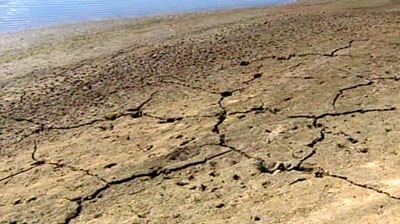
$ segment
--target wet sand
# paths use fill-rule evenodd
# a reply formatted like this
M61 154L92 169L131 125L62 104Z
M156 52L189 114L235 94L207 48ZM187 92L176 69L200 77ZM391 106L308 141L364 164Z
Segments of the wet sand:
M135 21L107 21L57 27L0 37L0 183L2 190L0 197L1 223L303 223L397 223L400 209L399 164L400 142L398 138L400 128L398 95L400 86L399 43L400 30L398 1L306 1L280 6L146 18Z

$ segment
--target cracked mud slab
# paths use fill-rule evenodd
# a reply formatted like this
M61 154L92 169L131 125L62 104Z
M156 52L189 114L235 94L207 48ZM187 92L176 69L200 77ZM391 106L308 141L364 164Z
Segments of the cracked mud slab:
M67 27L61 30L65 34L54 39L45 32L34 31L19 44L12 44L19 34L2 36L0 55L0 187L0 223L328 223L397 223L400 210L399 165L400 142L399 95L400 5L398 1L308 1L276 7L190 14L160 18L87 25L89 31L78 33Z

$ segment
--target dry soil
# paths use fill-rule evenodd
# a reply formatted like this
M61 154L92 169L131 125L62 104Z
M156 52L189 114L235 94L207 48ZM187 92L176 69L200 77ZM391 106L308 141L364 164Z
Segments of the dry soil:
M356 0L320 1L314 0L272 7L188 14L131 20L101 22L55 27L2 35L0 45L0 223L400 223L400 217L400 118L399 110L400 74L400 0Z

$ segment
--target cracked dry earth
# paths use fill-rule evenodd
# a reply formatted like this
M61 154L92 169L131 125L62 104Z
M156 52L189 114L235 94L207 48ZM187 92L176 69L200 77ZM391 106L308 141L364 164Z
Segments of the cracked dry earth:
M400 20L399 1L313 1L276 7L185 15L157 20L138 21L138 25L124 24L98 31L94 35L68 36L58 42L33 44L22 47L4 46L1 56L0 153L0 223L348 223L398 223L400 211L399 141ZM62 59L53 56L61 53Z

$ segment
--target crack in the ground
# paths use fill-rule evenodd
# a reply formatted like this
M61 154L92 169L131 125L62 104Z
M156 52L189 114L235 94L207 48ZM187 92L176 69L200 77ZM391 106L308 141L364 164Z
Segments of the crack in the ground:
M178 81L170 80L165 80L162 79L155 81L155 83L159 83L170 84L176 85L191 89L196 90L200 90L200 91L215 95L221 95L221 92L205 89L201 87L195 86L185 83L182 81L178 79ZM263 73L262 73L259 71L260 67L258 67L257 71L254 75L253 73L253 77L246 81L242 82L242 84L244 84L248 86L250 83L262 77ZM239 88L229 92L233 93L232 94L237 91L241 91L245 89L246 88ZM172 77L174 78L176 79L176 77ZM167 77L170 78L172 78L171 77Z
M83 202L81 201L74 201L77 205L76 209L71 213L67 216L63 223L66 224L70 223L72 221L78 217L81 213L83 208Z
M184 120L184 119L197 118L212 118L220 116L220 112L215 114L209 115L193 115L185 116L167 117L162 117L143 112L141 116L146 117L148 117L154 119L159 120L158 123L161 124L173 123Z
M261 74L258 70L257 73L252 76L254 77L242 83L243 84L247 85L246 87L235 89L230 91L214 92L212 93L218 94L221 96L218 102L219 108L220 106L220 112L216 115L218 116L218 120L216 124L214 126L212 130L212 132L218 134L219 136L219 145L222 146L226 145L225 142L225 134L221 134L220 127L226 119L229 114L228 113L224 105L223 106L223 101L228 97L232 96L235 92L241 91L250 86L251 82L252 82L262 77L262 72ZM260 108L255 108L254 111L260 110ZM263 109L263 105L261 109L262 111Z
M92 177L101 181L102 182L107 183L107 181L103 178L96 174L91 173L90 170L88 170L62 163L48 161L46 160L40 160L36 158L36 153L38 148L37 143L38 142L34 141L34 148L31 154L31 158L34 162L30 164L32 166L28 168L12 174L2 178L0 178L0 182L11 179L12 178L19 175L27 172L35 168L45 165L50 165L58 168L62 168L65 167L71 170L71 171L80 172L84 173L84 174Z
M152 100L155 94L160 91L156 91L151 94L149 98L136 107L131 109L127 109L127 112L108 115L103 118L98 118L82 123L73 125L65 126L47 126L39 122L34 121L33 119L19 118L11 118L1 114L1 116L7 119L11 119L17 122L28 122L39 126L39 128L36 128L28 134L25 134L14 143L18 143L33 135L40 133L44 131L59 130L70 130L92 125L96 123L107 121L112 121L125 116L130 116L133 118L139 118L144 115L142 109L146 104ZM235 92L244 90L246 88L254 81L262 77L262 73L259 73L259 67L257 73L254 74L252 78L242 83L248 86L230 91L216 92L203 89L199 87L194 87L186 84L182 84L175 82L170 82L173 84L181 85L189 88L198 89L206 92L212 94L217 94L222 96L222 97L219 103L221 107L221 103L224 98L230 96ZM160 119L162 123L169 123L174 122L182 119L180 117L174 118ZM217 115L221 119L223 118L221 112ZM154 119L159 117L153 116ZM162 80L161 82L166 82ZM226 110L225 115L226 117Z
M211 160L219 157L231 152L235 150L235 148L226 146L221 147L227 147L228 149L219 153L205 157L201 159L187 162L182 164L165 166L166 167L155 167L143 172L137 173L121 179L110 181L104 179L95 174L90 173L90 171L81 168L77 168L72 166L60 163L49 162L45 160L39 160L36 158L37 146L36 142L35 142L33 151L31 157L34 163L32 163L30 168L24 170L0 179L0 182L6 180L33 169L47 164L58 167L66 167L74 171L79 171L96 178L102 181L105 185L97 189L89 195L79 197L67 200L77 203L77 206L75 210L67 216L63 223L69 223L78 217L81 213L85 202L93 200L99 196L103 192L115 185L118 185L129 182L142 177L147 177L154 178L160 175L179 171L195 166L204 164ZM215 145L213 144L207 144L210 145Z
M359 143L358 142L358 140L354 137L349 134L346 133L342 131L340 131L332 134L337 135L343 135L346 139L348 141L353 144Z
M374 84L374 82L373 81L369 81L366 83L358 84L344 88L340 89L333 99L332 104L331 104L334 110L336 110L336 105L337 101L344 93L346 91L354 89L361 87L370 86Z
M249 85L247 84L249 84L257 79L261 78L263 74L264 73L260 73L258 70L257 73L254 74L252 78L248 80L243 82L243 84Z
M394 196L388 192L384 191L380 189L369 186L366 184L361 184L354 181L345 176L338 175L334 174L330 174L329 172L323 172L322 177L325 176L338 179L345 181L350 184L361 188L373 191L377 193L386 195L387 196L392 199L396 200L400 200L400 197L396 196ZM321 177L320 175L319 177Z
M87 175L99 180L104 183L108 183L106 182L108 181L98 175L96 174L91 173L90 170L87 170L82 168L76 167L67 164L61 163L49 162L43 161L47 164L54 166L58 168L62 168L65 167L71 170L71 171L80 172L81 172Z
M212 130L212 132L218 134L219 136L219 143L220 145L224 145L225 143L225 134L222 134L220 131L220 127L226 119L227 117L227 113L226 109L223 105L223 103L222 103L225 98L230 96L233 94L226 94L226 92L222 92L221 95L221 97L218 103L219 106L221 110L218 116L218 120L216 124L214 126Z
M273 114L277 114L275 113L279 112L279 109L275 108L271 109L272 108L264 107L264 106L262 103L260 106L256 106L249 109L245 111L239 111L229 112L228 115L246 114L251 113L257 114L266 112L267 111L268 111Z
M271 59L279 61L288 61L292 59L297 57L299 58L312 56L329 57L338 57L337 53L342 50L348 49L352 47L354 42L368 41L370 39L364 39L360 40L350 40L347 45L334 49L329 53L316 53L318 52L304 53L299 54L295 53L292 53L286 56L280 56L274 55L264 56L260 58L258 58L252 61L253 62L258 61L262 61L267 59ZM350 55L345 55L348 56Z
M113 121L119 118L127 116L131 116L133 118L138 118L143 116L142 108L153 99L154 95L158 93L160 91L155 91L144 101L141 104L134 108L127 109L125 113L119 113L108 115L103 118L97 118L84 123L77 124L68 126L47 126L38 122L31 120L33 119L15 118L9 118L18 122L29 122L39 126L41 127L35 129L28 134L24 134L21 138L16 141L15 144L16 144L33 135L40 133L44 131L61 130L70 130L92 125L99 122L109 121ZM2 115L3 117L8 118L7 116Z
M174 123L178 121L180 121L187 118L195 117L197 116L192 116L178 117L180 116L176 117L161 117L154 115L149 114L147 113L143 113L143 115L141 116L148 117L159 120L158 122L159 124Z
M3 117L1 118L12 120L16 122L25 122L30 123L34 125L40 126L43 130L44 125L29 118L19 118L6 116L2 114L3 115L0 115L0 117Z
M342 50L344 50L352 47L352 43L353 44L355 40L350 40L348 43L348 45L341 47L338 48L333 50L330 54L326 54L322 55L325 56L334 57L336 53Z
M142 108L153 99L154 95L158 93L160 91L155 91L144 101L141 104L134 108L127 109L125 113L118 113L105 116L103 119L95 119L91 121L81 124L74 125L70 126L60 127L48 127L45 129L52 130L64 130L73 129L85 126L91 125L98 122L105 121L113 121L119 118L126 116L130 116L133 118L137 118L142 116Z
M318 120L322 119L326 117L337 117L350 115L359 113L360 114L375 112L387 112L396 110L396 107L392 106L393 107L383 108L361 109L352 110L348 111L338 112L330 112L324 113L317 115L292 115L287 118L299 118L312 119L313 121L312 123L313 127L318 127Z
M96 199L99 195L113 186L118 185L132 181L139 178L146 177L154 178L163 174L168 174L186 169L195 166L204 164L211 160L222 156L233 151L230 147L229 149L206 157L195 161L190 161L186 163L175 165L163 167L154 167L149 169L149 170L134 174L128 177L117 180L109 181L103 186L97 189L89 195L75 198L67 200L77 203L77 207L74 212L68 215L63 223L67 224L69 223L81 215L82 211L83 211L84 203Z
M371 79L374 80L389 80L396 81L396 82L400 81L400 76L393 76L391 77L376 77Z
M9 175L5 177L1 178L0 177L0 182L8 180L14 177L27 172L44 164L40 164L34 163L36 164L30 165L32 166L28 168L17 172Z
M313 142L310 142L310 143L305 146L307 146L311 148L314 148L315 145L323 141L324 139L325 141L325 128L322 128L320 131L320 136L319 136L316 138L311 141Z
M224 98L225 97L222 97L219 102L220 103L218 103L221 109L221 110L218 116L218 120L217 122L214 126L212 130L212 132L218 134L222 134L220 133L220 129L219 127L225 120L227 116L227 112L225 108L222 104L222 102Z
M103 178L96 174L91 173L90 170L88 170L81 168L72 166L67 164L55 162L52 162L44 160L39 160L37 159L35 154L36 154L38 147L37 148L37 143L38 142L34 141L34 149L31 155L32 160L35 161L34 164L44 165L47 164L57 167L57 168L61 168L65 167L71 170L71 171L80 172L99 180L102 182L106 183L107 181Z

